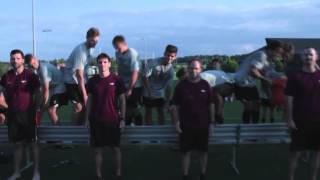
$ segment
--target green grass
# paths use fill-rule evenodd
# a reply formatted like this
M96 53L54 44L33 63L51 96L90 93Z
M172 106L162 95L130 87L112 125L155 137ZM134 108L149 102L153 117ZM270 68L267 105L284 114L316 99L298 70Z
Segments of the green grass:
M208 180L216 179L221 180L282 180L286 179L287 171L288 147L285 145L248 145L239 147L238 156L238 166L240 170L240 175L236 174L228 163L230 159L230 155L231 150L230 146L216 146L210 147L209 153L208 170ZM180 158L179 153L171 150L169 146L155 147L126 146L122 148L123 156L123 169L124 179L131 180L180 180ZM67 180L75 179L78 180L91 180L94 175L94 167L91 150L87 147L82 147L66 150L46 149L42 150L41 163L41 172L44 180L56 180L58 179ZM106 150L105 155L104 172L106 179L110 179L113 166L110 151ZM0 164L0 179L2 180L12 172L12 163ZM297 172L297 179L306 179L308 172L308 165L301 162ZM193 159L191 165L191 179L195 180L199 172L199 162ZM79 165L65 165L54 169L52 165L66 159L79 161ZM31 179L32 173L32 169L28 169L23 175L26 180Z

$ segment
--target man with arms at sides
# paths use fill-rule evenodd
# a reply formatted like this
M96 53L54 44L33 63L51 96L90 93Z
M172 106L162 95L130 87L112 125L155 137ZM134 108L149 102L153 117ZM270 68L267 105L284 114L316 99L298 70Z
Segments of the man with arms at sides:
M87 79L86 74L86 69L88 64L93 60L92 53L95 47L98 42L100 35L98 28L90 28L87 32L86 41L75 47L71 54L66 62L64 70L64 80L66 89L66 93L69 99L74 105L74 112L76 115L77 123L82 125L85 121L86 105L88 97L86 90L85 85Z
M126 95L127 100L126 104L127 108L126 116L126 125L130 125L133 121L137 125L142 125L143 118L139 108L142 98L142 90L141 83L139 79L140 64L138 52L133 48L129 48L127 43L125 39L122 35L118 35L114 37L112 43L116 51L116 60L118 67L118 73L120 77L124 80L127 90Z
M68 98L65 92L65 86L63 80L63 75L62 71L58 69L53 65L47 62L40 62L35 56L31 54L27 54L25 57L26 64L28 64L40 78L40 82L42 86L42 107L43 109L48 102L49 100L49 92L50 92L52 96L51 96L48 110L49 116L53 124L56 125L60 122L59 121L57 113L57 109L63 105L67 105L68 101Z
M13 69L8 71L1 79L0 83L4 90L5 98L8 104L7 114L8 136L10 142L14 143L15 148L14 153L14 172L12 176L7 179L9 180L13 180L17 179L21 177L20 170L21 163L23 158L23 150L25 145L32 144L34 159L34 169L33 180L40 180L39 165L39 151L38 146L35 141L35 114L36 112L35 101L33 101L35 93L39 91L40 87L39 77L31 71L24 68L24 55L22 51L17 49L11 51L10 56L10 62L13 68Z
M295 172L301 152L306 151L311 151L313 156L311 159L311 173L310 180L316 180L320 162L320 112L320 70L317 69L318 54L314 48L307 48L304 50L303 65L302 69L295 74L291 74L288 78L288 82L285 91L287 98L285 118L288 126L291 131L291 137L289 165L289 180L294 180Z
M174 75L174 69L172 64L176 58L178 50L177 46L171 45L167 45L164 53L164 57L147 61L144 67L142 80L143 80L144 87L143 98L143 102L145 106L145 119L147 125L152 125L152 109L156 107L158 114L158 124L163 126L164 122L164 109L169 106L169 102L171 98L172 94L172 83Z
M94 148L97 180L102 180L103 147L107 146L112 149L113 156L116 169L115 174L116 178L120 180L122 175L121 168L120 134L125 125L124 116L125 118L126 99L125 95L126 91L124 83L120 77L110 72L111 63L111 59L106 53L101 53L97 58L99 70L99 75L95 75L88 81L87 86L88 93L90 94L90 106L89 117L88 119L90 123L91 146Z
M173 111L173 116L177 132L179 133L179 140L180 146L179 148L182 154L182 166L183 180L188 179L191 151L195 150L200 153L200 163L201 167L200 180L204 180L205 178L207 168L208 148L208 142L210 134L213 133L213 127L215 114L214 111L214 106L211 88L207 81L201 79L200 74L202 70L202 65L199 59L195 59L190 62L188 69L188 75L187 79L180 82L176 87L174 92L173 101L174 106Z
M234 77L236 82L236 86L235 91L236 98L242 102L244 106L244 110L242 115L242 119L244 123L258 123L259 119L259 95L256 80L258 79L267 83L272 84L271 76L279 75L275 71L272 65L272 59L274 59L282 56L283 51L282 47L282 43L279 41L270 41L265 48L250 55L240 64L239 70L235 73Z

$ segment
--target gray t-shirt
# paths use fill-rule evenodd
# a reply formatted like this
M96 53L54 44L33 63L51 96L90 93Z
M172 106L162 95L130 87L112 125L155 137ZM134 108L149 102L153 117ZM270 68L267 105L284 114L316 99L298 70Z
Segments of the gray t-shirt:
M140 69L140 63L139 56L136 50L129 48L127 52L124 53L116 52L116 61L118 65L118 73L119 75L123 80L125 84L126 88L128 88L130 84L131 80L131 75L133 71L139 71ZM140 79L138 79L135 85L135 87L140 87L141 85Z
M94 49L92 48L88 49L85 42L84 42L74 48L74 49L66 62L66 65L64 69L64 82L70 84L78 84L76 74L75 74L77 69L80 70L84 70L85 76L85 81L87 80L86 71L87 66L89 63L90 62L94 60L93 56L92 55Z
M145 65L145 69L143 71L143 76L147 77L151 91L151 96L155 98L164 98L165 96L165 91L167 87L167 86L171 85L173 80L174 74L174 69L171 63L165 66L161 64L161 63L163 59L162 58L158 58L156 59L148 60ZM148 94L146 90L144 90L144 96L148 96Z
M274 70L274 62L273 64L271 60L267 60L269 59L263 49L254 53L246 58L240 65L240 69L236 72L234 77L236 82L239 86L250 87L256 86L256 78L253 77L250 72L252 67L254 67L264 73L264 76L272 78L282 76Z
M35 73L39 76L41 84L49 83L49 86L53 92L53 94L63 93L65 91L63 77L63 72L53 65L47 62L40 62L38 71L37 69Z

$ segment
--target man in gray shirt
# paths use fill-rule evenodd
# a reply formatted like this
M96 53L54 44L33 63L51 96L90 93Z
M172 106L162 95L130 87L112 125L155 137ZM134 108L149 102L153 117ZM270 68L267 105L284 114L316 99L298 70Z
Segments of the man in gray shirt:
M95 47L99 40L100 34L99 30L96 28L90 28L87 32L86 41L75 47L71 54L66 62L64 70L64 80L66 87L66 91L68 98L74 105L74 111L77 116L78 123L82 125L85 121L85 107L87 103L88 97L85 85L86 81L86 68L90 61L93 60L92 53Z
M174 69L172 64L176 57L178 49L175 45L168 45L165 50L163 57L147 61L144 66L143 77L144 90L143 95L143 102L146 108L145 113L145 119L147 125L152 125L152 109L156 107L158 114L158 123L163 126L164 122L164 107L168 105L172 95L172 83L174 75Z
M68 101L67 102L67 97L65 92L65 88L63 80L63 72L53 65L47 62L39 62L39 61L36 57L31 54L27 54L25 57L25 61L27 65L29 65L40 78L40 82L42 86L41 91L42 89L42 107L43 107L48 103L49 99L49 91L51 95L48 111L50 118L51 119L53 124L57 125L58 124L58 120L57 109L63 105L67 105Z
M244 106L244 110L243 112L242 119L244 123L248 123L252 122L257 124L259 120L259 95L256 82L258 79L267 83L271 84L272 82L271 78L278 75L275 71L272 65L272 60L282 56L283 50L281 41L272 41L267 44L267 47L250 55L241 63L238 71L236 72L234 77L236 82L236 90L235 94L238 100L242 102Z
M139 107L141 103L142 95L142 89L141 84L139 79L140 63L139 56L136 50L132 48L129 48L127 43L125 39L122 35L118 35L114 37L112 42L114 47L116 51L116 60L118 67L117 71L119 75L123 80L127 89L126 94L126 125L130 125L133 121L137 125L142 125L142 116Z

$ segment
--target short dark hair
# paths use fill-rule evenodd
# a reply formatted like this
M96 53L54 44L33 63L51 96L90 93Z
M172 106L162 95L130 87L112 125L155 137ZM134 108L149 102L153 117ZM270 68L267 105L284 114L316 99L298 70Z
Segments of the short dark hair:
M105 53L100 53L97 57L97 61L98 63L100 59L104 59L104 58L108 59L109 62L111 62L111 59L109 55Z
M178 52L178 48L175 46L170 44L166 46L165 53L177 53Z
M16 54L21 54L22 58L24 58L24 54L23 51L22 51L19 49L15 49L10 52L10 56Z
M187 69L183 67L179 69L176 74L176 77L180 79L182 77L187 73Z
M86 38L87 36L87 38L100 36L100 33L98 28L92 27L87 31Z
M219 62L220 64L220 60L217 58L213 58L211 61L211 63Z
M31 60L35 57L33 54L29 53L25 55L24 60L25 58L25 63L28 64L30 64Z
M267 43L267 47L265 47L269 50L277 50L278 48L282 48L283 47L283 43L281 41L277 40L269 40Z
M201 59L198 57L195 58L190 61L189 60L188 66L190 67L193 62L199 62L202 69L203 69L203 63L202 59Z
M125 37L122 35L117 35L113 38L112 43L114 45L116 45L116 43L121 43L125 42Z

